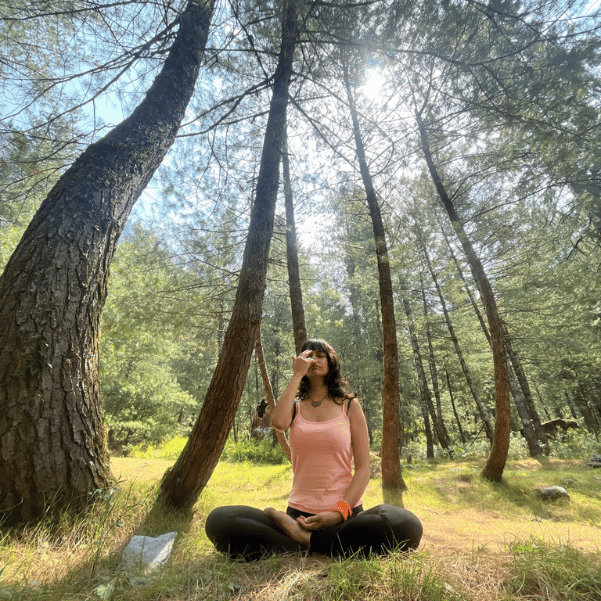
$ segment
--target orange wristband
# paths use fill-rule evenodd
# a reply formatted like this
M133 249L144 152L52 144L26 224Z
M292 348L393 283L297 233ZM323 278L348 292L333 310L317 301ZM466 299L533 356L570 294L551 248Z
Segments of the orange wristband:
M337 503L337 505L331 510L335 512L339 512L342 516L344 521L348 519L352 513L352 510L349 504L346 501L342 500Z

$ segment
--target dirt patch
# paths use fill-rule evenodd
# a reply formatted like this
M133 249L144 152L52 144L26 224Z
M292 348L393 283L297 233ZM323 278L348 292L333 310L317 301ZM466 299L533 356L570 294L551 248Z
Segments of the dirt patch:
M567 460L542 457L540 458L528 458L513 463L507 466L506 471L519 470L525 470L534 471L543 469L546 470L561 470L582 468L583 464L583 460Z
M442 556L451 552L469 553L484 550L496 554L507 554L507 546L513 542L527 540L532 537L551 543L564 544L589 552L600 552L601 530L599 526L568 523L559 523L548 520L507 519L492 512L452 511L441 513L430 510L421 511L419 515L425 530L420 548L435 556Z

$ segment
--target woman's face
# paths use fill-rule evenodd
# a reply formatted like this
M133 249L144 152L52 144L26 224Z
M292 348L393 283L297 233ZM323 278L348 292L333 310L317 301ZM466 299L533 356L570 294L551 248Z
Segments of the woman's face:
M329 368L327 354L323 351L309 349L303 352L302 355L309 359L314 360L308 371L308 375L326 376L329 372Z

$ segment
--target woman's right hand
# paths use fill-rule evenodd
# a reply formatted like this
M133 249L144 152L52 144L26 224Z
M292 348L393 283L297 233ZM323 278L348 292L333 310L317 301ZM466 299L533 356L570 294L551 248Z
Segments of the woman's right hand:
M301 379L306 375L308 371L315 362L312 358L312 351L304 351L297 357L293 357L293 376L287 386L272 412L271 417L271 425L279 431L283 431L289 428L293 418L293 412L294 400L298 391Z
M312 351L308 350L303 352L297 357L293 357L293 369L294 375L299 375L304 378L309 369L315 362L310 356Z

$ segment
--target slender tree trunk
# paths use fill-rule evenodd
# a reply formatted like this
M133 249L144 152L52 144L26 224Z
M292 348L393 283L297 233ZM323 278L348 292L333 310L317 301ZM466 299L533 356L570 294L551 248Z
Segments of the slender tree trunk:
M463 284L473 309L481 326L481 329L490 346L491 343L491 337L487 327L483 316L466 279L460 264L455 254L442 224L439 219L439 225L444 238L446 242L447 247L452 258L459 276Z
M404 296L402 300L407 318L416 369L418 376L421 404L423 409L425 430L426 430L427 445L429 448L428 439L429 435L431 439L430 423L428 417L428 412L432 418L439 443L443 446L443 441L446 442L444 438L440 438L444 436L437 428L436 417L422 359L416 332L416 328L413 320L411 307L408 299ZM430 457L430 451L428 447L427 456ZM434 456L433 449L431 457Z
M297 240L294 213L294 207L289 162L287 136L285 131L283 146L282 157L283 178L286 216L286 234L287 264L289 283L289 289L296 354L300 354L302 346L307 338L299 265Z
M258 334L255 348L255 353L257 361L258 362L268 405L267 413L270 414L275 406L275 401L273 392L268 375L266 363L264 355L260 332ZM291 450L283 432L275 430L276 437L283 449L288 459L291 460Z
M530 456L534 457L543 453L548 456L550 450L548 440L540 421L530 390L527 379L520 362L512 348L511 339L504 325L502 324L506 351L511 361L508 367L509 387L518 411L529 449ZM470 301L480 323L483 333L491 345L491 337L482 315L448 239L441 226L444 237L460 278L463 282ZM539 441L543 444L542 450Z
M574 392L573 400L585 423L585 425L589 432L596 433L598 429L595 417L591 409L588 404L585 392L579 379L578 374L576 374L577 382L577 388Z
M260 327L270 244L274 222L282 144L285 129L288 92L294 53L298 37L298 18L301 0L289 0L285 6L282 23L282 41L274 78L273 89L257 184L255 201L253 205L238 287L230 320L224 339L221 353L200 414L188 442L172 469L168 470L162 479L158 502L166 508L190 510L209 480L218 462L236 414Z
M515 404L522 426L522 431L528 447L530 457L537 457L543 454L541 449L528 411L526 405L525 399L515 377L510 377L508 381L511 393L514 399ZM509 362L507 368L509 373L512 369Z
M494 294L481 262L478 257L439 175L433 160L426 131L419 111L415 116L418 124L424 155L429 171L442 203L450 219L451 223L467 257L473 276L479 287L487 316L490 333L495 377L496 414L494 438L490 455L482 473L483 478L493 481L501 482L509 450L510 432L510 416L509 391L506 354L499 314Z
M426 293L423 279L420 273L420 281L424 314L424 318L427 342L428 346L428 361L429 365L433 391L436 403L436 418L448 439L448 433L442 415L442 406L439 383L438 372L434 350L429 315Z
M508 371L510 388L520 417L531 457L536 457L540 455L549 455L550 449L547 436L543 428L531 394L529 385L520 361L513 349L511 338L503 323L502 327L508 360Z
M530 415L536 432L539 439L547 449L545 454L549 453L548 445L548 441L545 433L541 426L541 421L535 405L534 400L523 365L513 347L512 339L504 325L503 327L506 350L508 356L510 360L513 371L523 393L528 411Z
M445 373L451 404L460 435L462 443L466 443L467 439L463 430L459 416L456 407L454 399L453 391L451 386L450 377L448 371L445 366Z
M422 395L421 399L421 403L422 415L424 423L424 430L426 438L426 459L435 459L433 434L431 426L429 412L425 400Z
M384 360L383 409L382 451L382 483L385 488L400 490L406 490L406 485L402 477L402 470L400 462L400 448L404 442L400 419L399 371L393 293L389 259L384 226L378 202L367 163L355 105L352 93L347 65L343 64L344 79L353 126L357 156L371 218L374 235L378 268L382 323Z
M470 371L464 357L462 349L457 338L443 294L426 249L422 244L422 250L424 254L428 268L436 288L443 312L444 318L460 364L470 391L477 407L484 425L486 434L488 439L493 443L494 432L485 410L472 379Z
M196 83L215 3L190 0L179 20L179 30L162 69L135 112L103 138L89 146L57 182L37 212L0 278L0 463L0 507L7 524L41 517L50 504L57 510L68 505L73 511L86 506L93 491L111 486L98 375L98 342L101 312L105 302L109 268L119 236L134 205L173 142Z
M359 296L355 279L356 263L351 251L346 245L350 237L349 227L347 222L345 222L345 248L343 253L342 253L348 278L349 300L351 309L352 325L352 330L351 335L353 340L362 340L360 312L359 305ZM362 398L363 408L367 422L370 444L370 446L373 440L373 419L371 405L368 401L369 395L366 395L365 376L361 370L361 364L366 353L372 352L363 345L358 345L356 349L356 360L352 362L349 367L351 379L358 388L355 388L355 392Z
M572 399L567 391L564 393L568 407L569 407L572 418L576 420L580 418L581 416L576 409L575 405ZM551 419L550 416L549 419Z

